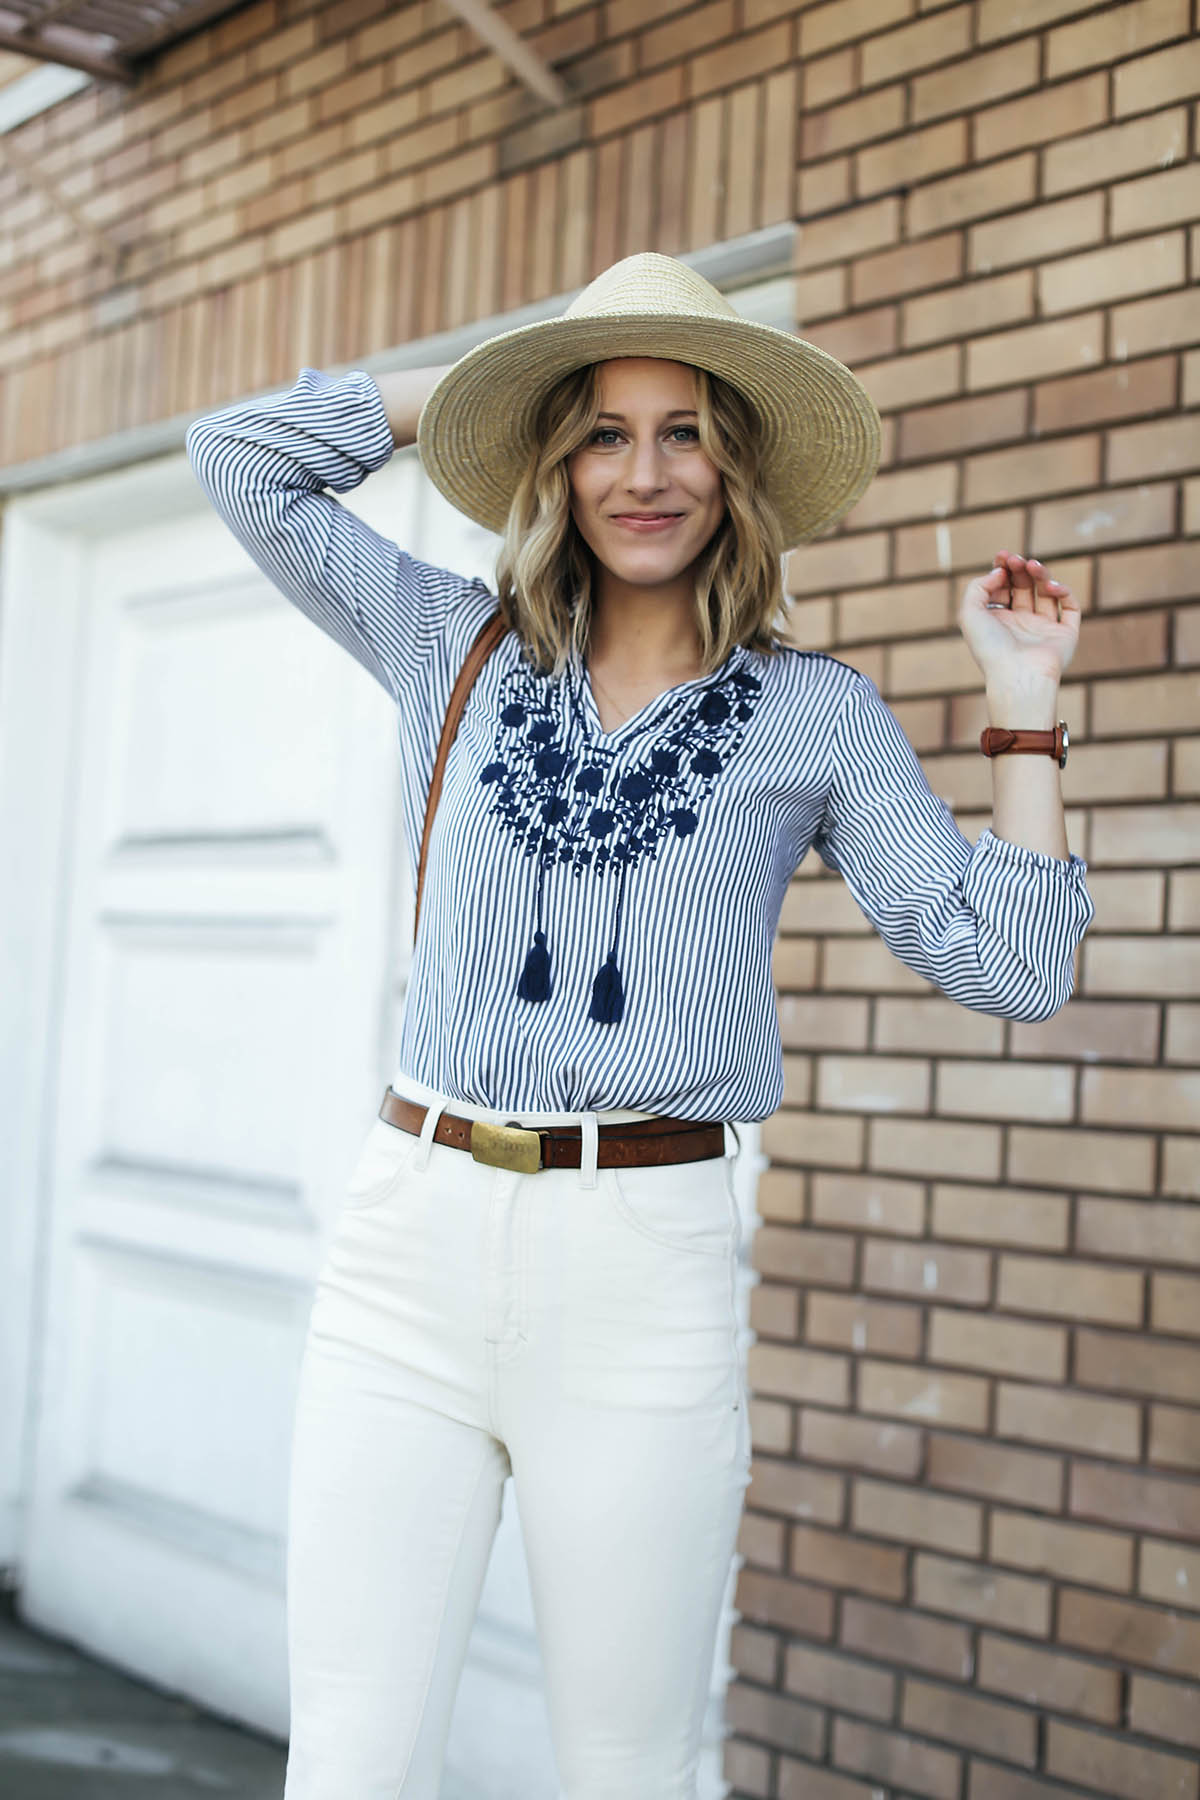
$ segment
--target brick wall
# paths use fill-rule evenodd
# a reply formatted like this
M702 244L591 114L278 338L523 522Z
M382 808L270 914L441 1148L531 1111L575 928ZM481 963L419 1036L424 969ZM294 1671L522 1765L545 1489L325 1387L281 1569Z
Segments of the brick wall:
M767 1128L751 1367L757 1459L743 1532L728 1770L736 1794L783 1800L1113 1800L1197 1800L1200 1795L1200 585L1200 305L1190 288L1200 254L1200 38L1189 0L989 0L935 6L912 0L515 1L501 8L572 87L572 104L548 115L434 2L259 3L168 51L134 89L82 92L12 135L127 252L116 278L68 225L0 173L0 463L177 415L567 288L631 249L684 250L797 217L797 315L807 333L860 368L887 418L885 469L841 532L791 559L795 641L841 654L877 679L969 835L989 817L978 676L952 622L960 582L999 548L1034 548L1082 596L1088 616L1063 703L1077 743L1065 776L1072 847L1089 857L1097 916L1080 958L1077 999L1045 1025L1010 1024L950 1006L881 950L838 882L806 864L789 895L777 965L788 1067L787 1102Z

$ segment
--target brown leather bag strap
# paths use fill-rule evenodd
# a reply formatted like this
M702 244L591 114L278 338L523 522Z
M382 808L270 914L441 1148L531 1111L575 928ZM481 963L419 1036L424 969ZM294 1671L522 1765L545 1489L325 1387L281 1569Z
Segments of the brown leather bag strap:
M482 626L462 665L450 696L438 745L429 788L418 863L414 917L414 943L416 938L430 837L443 783L446 764L469 695L484 664L507 631L507 626L500 612L495 612Z

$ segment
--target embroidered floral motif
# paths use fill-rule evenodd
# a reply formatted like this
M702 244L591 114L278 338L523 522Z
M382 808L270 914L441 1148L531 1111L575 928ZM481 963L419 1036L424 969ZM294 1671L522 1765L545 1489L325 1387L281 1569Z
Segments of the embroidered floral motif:
M497 790L492 812L527 856L536 857L545 868L570 864L574 873L610 874L655 856L662 840L688 837L698 828L700 808L741 739L761 689L759 677L737 665L711 684L678 697L631 734L622 734L613 742L587 737L569 675L556 682L520 664L504 681L494 757L482 770L479 779Z
M544 880L555 867L617 881L611 948L593 986L591 1018L613 1024L623 1016L624 988L616 962L628 874L641 860L653 861L663 841L686 840L698 830L702 805L741 741L761 691L761 681L746 666L746 652L736 650L718 676L649 708L646 720L610 740L589 730L575 669L559 680L540 675L522 661L503 681L494 757L480 772L480 782L496 790L491 812L525 857L536 860L535 935L516 991L522 999L540 1001L551 997L551 959L542 925Z

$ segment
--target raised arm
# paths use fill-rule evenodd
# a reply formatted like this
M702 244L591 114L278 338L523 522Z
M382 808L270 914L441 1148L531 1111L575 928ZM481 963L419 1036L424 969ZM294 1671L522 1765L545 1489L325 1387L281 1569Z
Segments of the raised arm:
M337 376L304 367L290 390L228 407L194 421L187 432L187 452L196 476L222 519L274 585L317 625L349 651L399 703L428 690L430 667L443 649L447 619L483 615L494 603L485 585L419 561L355 515L324 489L348 492L387 462L397 444L411 442L421 403L442 370L422 370L386 377L387 397L374 377L359 369Z
M856 673L840 709L832 741L832 771L824 817L814 844L824 863L841 873L859 905L894 955L952 998L975 1010L1026 1020L1047 1018L1064 1004L1072 989L1074 950L1094 913L1081 858L1033 848L985 828L974 847L959 829L948 806L932 792L912 747L872 681Z

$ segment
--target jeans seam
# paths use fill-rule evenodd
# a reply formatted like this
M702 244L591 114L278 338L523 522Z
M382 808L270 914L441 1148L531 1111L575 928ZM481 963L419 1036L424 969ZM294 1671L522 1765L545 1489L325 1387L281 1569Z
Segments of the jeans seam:
M444 1596L440 1623L435 1638L408 1754L399 1776L394 1800L400 1800L412 1765L412 1760L419 1740L432 1685L446 1619L446 1605ZM486 1471L488 1450L485 1444L482 1460L464 1508L459 1530L448 1565L446 1586L447 1594L473 1505Z

